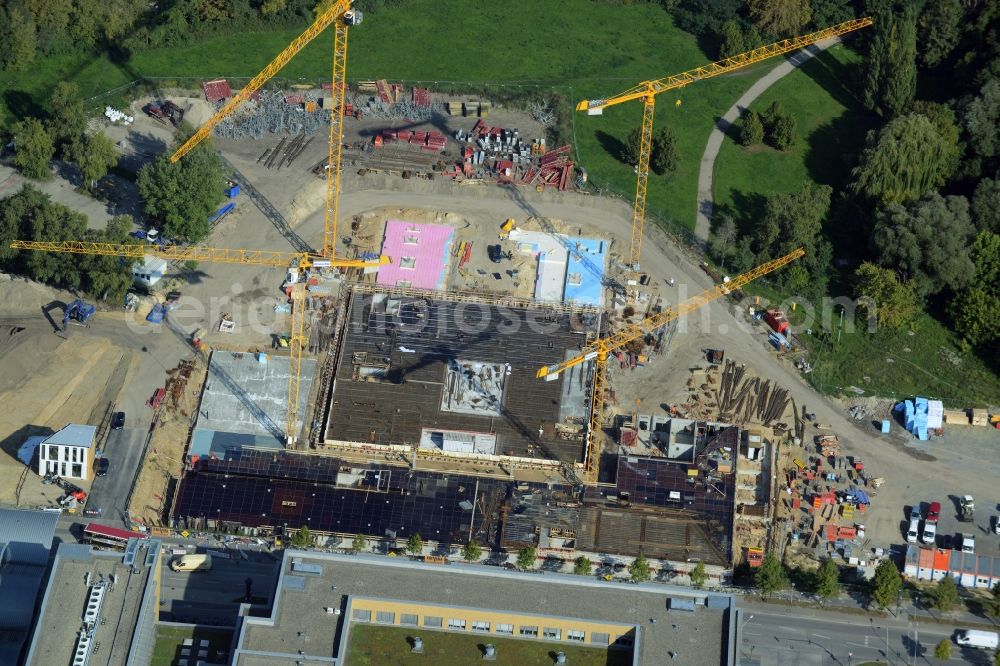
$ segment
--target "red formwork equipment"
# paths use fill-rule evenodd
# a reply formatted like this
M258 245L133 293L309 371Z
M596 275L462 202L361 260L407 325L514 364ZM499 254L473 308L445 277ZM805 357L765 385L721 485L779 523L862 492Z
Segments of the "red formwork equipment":
M216 80L204 82L202 86L205 97L208 102L213 103L229 98L232 94L229 84L225 79L218 79Z
M412 102L414 106L426 108L431 106L430 93L429 89L414 87L412 90Z

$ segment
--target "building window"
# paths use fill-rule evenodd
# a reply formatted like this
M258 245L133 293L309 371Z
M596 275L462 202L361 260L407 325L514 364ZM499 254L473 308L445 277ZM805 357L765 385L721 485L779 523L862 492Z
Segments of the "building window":
M496 628L496 633L504 635L513 635L514 631L514 625L512 624L499 623Z
M629 636L620 636L615 640L614 645L622 647L633 647L633 639Z
M427 627L435 627L439 628L442 626L443 620L441 617L428 616L424 616L423 624Z
M451 629L465 630L466 626L466 621L463 619L453 619L449 619L448 626Z
M610 639L609 634L605 633L591 632L591 643L606 646L608 645Z
M415 614L404 614L406 613L400 615L400 624L410 626L417 626L418 622L418 616Z
M550 640L561 640L561 630L557 628L543 628L543 638Z
M490 632L490 623L483 621L472 621L472 631L481 632Z
M534 637L538 636L538 626L521 626L519 632L520 636Z
M67 470L66 463L64 462L59 464L61 467L60 476L67 476Z
M585 638L585 632L581 630L568 630L567 635L567 640L571 641L584 642Z
M394 624L395 620L395 613L386 611L376 611L376 622L380 623L389 624Z
M396 285L396 287L403 288L409 288L412 286L412 282L409 280L397 280Z
M72 464L72 476L76 478L83 478L82 468L82 464Z
M414 233L409 233L405 234L403 240L404 244L413 245L417 245L419 241L419 236Z
M399 269L415 269L415 261L416 261L414 257L405 257L405 256L400 259L399 264Z
M356 621L369 622L371 621L371 611L367 610L355 609L352 614L352 618Z

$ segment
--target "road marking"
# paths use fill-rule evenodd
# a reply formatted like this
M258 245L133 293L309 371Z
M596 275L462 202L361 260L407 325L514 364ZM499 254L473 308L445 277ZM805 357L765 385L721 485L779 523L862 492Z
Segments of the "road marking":
M811 634L812 636L824 639L830 640L830 637L828 636L817 634L813 633L815 634Z
M757 633L745 632L743 632L744 635L751 636L759 636L762 634Z

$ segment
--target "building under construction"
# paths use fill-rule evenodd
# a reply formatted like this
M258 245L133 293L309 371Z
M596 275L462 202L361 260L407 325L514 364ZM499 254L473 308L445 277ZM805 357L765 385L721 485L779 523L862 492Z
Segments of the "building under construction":
M396 450L457 460L471 455L515 462L548 461L572 466L582 460L584 427L589 407L589 363L551 382L536 379L537 368L576 353L596 330L598 317L592 310L558 306L543 308L476 297L392 289L356 289L351 293L339 345L340 354L330 392L324 442L327 447Z

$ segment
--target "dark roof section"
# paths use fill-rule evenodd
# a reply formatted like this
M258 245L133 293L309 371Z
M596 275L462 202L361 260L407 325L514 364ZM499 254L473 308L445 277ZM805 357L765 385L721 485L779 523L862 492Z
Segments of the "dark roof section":
M573 463L582 460L582 441L558 439L553 426L558 419L563 378L549 382L536 379L537 368L563 360L567 350L578 350L586 340L580 317L595 318L591 315L574 315L551 311L491 306L484 304L403 298L397 314L385 315L385 302L372 304L372 296L354 293L345 332L328 419L326 439L402 445L418 443L422 427L497 433L497 454L541 457ZM440 411L447 361L453 359L512 365L505 382L502 417L493 417ZM355 378L354 355L364 353L372 365L388 365L383 381L365 381Z
M174 511L175 522L195 528L197 519L224 521L251 527L308 526L314 531L405 538L414 532L434 541L465 543L469 538L473 501L476 505L474 536L484 541L495 543L499 510L508 495L509 481L412 472L404 468L361 468L360 480L355 487L348 488L317 481L300 481L269 476L266 470L250 473L237 462L232 463L227 475L225 461L213 461L211 471L200 468L186 474L180 485Z

